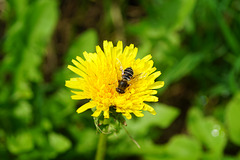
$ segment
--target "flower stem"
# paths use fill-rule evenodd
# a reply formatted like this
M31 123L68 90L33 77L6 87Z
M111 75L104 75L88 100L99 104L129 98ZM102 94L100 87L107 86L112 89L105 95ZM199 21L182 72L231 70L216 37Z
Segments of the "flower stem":
M95 160L104 160L105 155L106 151L107 141L107 136L109 135L102 133L100 133L98 144L97 151L96 155Z

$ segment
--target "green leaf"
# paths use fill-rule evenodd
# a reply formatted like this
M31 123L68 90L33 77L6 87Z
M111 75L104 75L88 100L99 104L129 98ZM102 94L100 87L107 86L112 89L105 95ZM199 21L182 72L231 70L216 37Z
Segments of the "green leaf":
M231 141L240 146L240 127L239 123L240 111L239 103L240 105L240 93L239 91L228 104L226 110L226 121L229 133L229 134Z
M51 37L56 25L58 18L57 4L56 1L52 1L42 0L43 1L38 1L34 2L28 11L28 13L26 16L25 26L23 30L23 34L26 35L26 41L27 45L22 51L24 55L23 54L22 64L24 68L22 71L26 74L29 79L33 81L37 81L41 80L41 73L39 72L39 68L38 68L41 63L43 56L45 52L45 48Z
M219 8L218 4L216 0L210 0L212 1L207 1L212 11L213 12L218 23L218 25L225 39L226 43L228 43L229 47L232 51L234 53L237 55L239 55L240 49L237 36L233 33L231 28L227 22L222 15L221 10Z
M9 0L7 1L9 5L11 8L12 9L15 11L17 17L22 17L25 13L27 9L26 9L28 6L28 0Z
M26 101L21 101L16 107L15 109L14 107L13 113L15 116L16 117L25 122L25 123L29 123L32 119L32 106Z
M170 85L171 83L175 82L185 76L189 73L203 60L204 56L204 54L200 54L192 53L194 54L189 54L185 56L185 57L172 67L165 71L166 72L162 75L161 79L164 79L165 83L165 86L162 90L161 88L162 92L164 88L168 88L166 86Z
M50 133L49 136L49 141L50 145L56 152L60 152L61 153L66 151L71 148L71 141L64 136L56 133Z
M157 113L158 114L154 116L150 114L148 114L148 116L144 119L149 119L151 115L152 119L151 117L153 123L157 123L155 124L162 128L167 128L175 119L179 114L179 110L175 107L166 105L167 104L156 103L153 105L151 105L155 110Z
M138 140L136 139L138 143L139 143L141 147L140 150L133 142L132 143L130 138L126 136L122 137L122 139L116 139L116 136L112 137L110 135L109 140L109 141L114 140L116 140L115 141L111 147L112 148L108 150L108 153L112 156L117 156L117 157L125 155L140 155L150 158L148 157L154 158L152 157L157 157L158 159L162 158L166 156L166 153L165 146L157 145L151 140L149 136L145 136L142 138ZM127 134L125 132L121 132L125 135ZM117 143L119 144L117 145L116 145ZM121 142L119 143L117 142ZM111 143L109 144L111 145ZM119 135L118 136L119 138Z
M187 122L187 126L190 133L195 136L198 140L202 142L203 145L207 148L209 152L207 156L208 157L220 158L222 156L222 152L226 144L227 138L226 140L226 135L223 127L221 124L211 117L205 118L200 110L196 108L192 108L189 112Z
M21 132L14 136L12 135L7 138L7 147L10 152L14 154L19 154L25 152L31 151L34 147L34 145L31 133L26 131L25 132Z
M239 160L239 158L230 156L224 156L222 160Z
M190 0L192 1L186 0L176 0L174 1L161 1L163 2L157 1L152 1L156 3L155 4L153 3L151 4L156 6L151 6L155 9L155 13L160 17L160 21L159 23L168 29L176 29L181 27L187 16L189 16L195 6L196 0Z
M158 113L155 115L153 115L146 111L144 114L144 117L138 119L136 123L132 120L127 120L128 127L133 135L144 135L148 132L149 128L150 127L154 125L158 126L162 128L167 128L175 119L179 114L179 110L178 109L164 104L157 103L155 104L151 105L155 110ZM137 126L136 124L137 122ZM137 133L134 133L135 132Z
M190 0L192 1L184 0L177 0L173 1L142 1L143 3L142 5L148 10L148 14L149 14L148 18L145 19L140 21L137 25L132 25L127 28L128 31L142 37L157 38L162 37L169 34L170 33L180 29L183 27L184 23L187 18L191 13L195 5L196 1L197 0Z
M77 142L76 151L79 153L93 153L96 148L97 144L98 136L100 135L97 135L95 130L91 129L85 129L81 131L81 134L77 133L77 137L76 137ZM90 138L85 138L87 137L92 137ZM78 131L79 133L79 130Z
M47 131L51 131L53 127L52 125L53 125L51 121L50 122L47 118L43 118L41 122L41 126L43 130Z
M57 5L56 1L41 0L39 1L35 1L30 4L25 8L24 13L20 16L15 18L13 23L9 27L6 33L6 39L4 42L4 52L6 52L6 56L4 57L3 64L5 72L13 75L13 82L14 90L12 94L15 100L20 99L30 99L33 95L31 86L29 82L40 82L42 79L42 74L40 68L39 68L42 62L44 53L46 53L45 48L50 39L56 25L58 17ZM11 1L11 4L18 6L19 4L15 1ZM24 1L18 1L21 2L26 2Z
M239 83L240 71L240 58L239 56L237 57L238 56L234 57L234 62L232 64L233 66L229 73L228 77L229 87L231 89L232 93L236 93L238 92L240 87Z
M169 154L171 158L169 159L180 160L199 160L201 155L201 146L198 141L185 135L179 135L174 137L173 137L167 145L166 147L167 153L168 154Z
M48 40L52 34L57 22L58 18L57 4L56 1L40 0L42 1L37 1L33 4L29 10L26 18L27 18L26 24L28 27L26 31L28 31L29 39L28 37L28 42L32 44L32 45L36 45L38 43L42 44L46 44L46 39L48 42Z

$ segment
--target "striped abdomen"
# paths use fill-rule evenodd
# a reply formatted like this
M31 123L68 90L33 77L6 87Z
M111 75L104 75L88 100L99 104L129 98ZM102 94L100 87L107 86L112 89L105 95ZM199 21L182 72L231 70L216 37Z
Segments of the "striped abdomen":
M131 67L129 67L124 70L124 74L122 75L122 79L129 81L131 80L129 79L131 79L133 75L133 71Z

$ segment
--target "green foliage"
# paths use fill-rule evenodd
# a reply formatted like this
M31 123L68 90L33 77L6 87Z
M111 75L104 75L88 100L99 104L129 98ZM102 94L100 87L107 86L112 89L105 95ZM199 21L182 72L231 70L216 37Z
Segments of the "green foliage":
M145 113L144 117L140 118L142 119L137 119L136 121L128 120L127 122L130 133L131 133L134 135L144 137L150 134L149 133L149 132L153 126L157 126L163 128L167 128L179 114L179 110L178 110L175 108L162 104L157 104L152 106L155 106L155 111L158 113L154 116L149 113Z
M20 132L15 136L9 136L7 140L7 147L10 152L14 154L18 154L23 153L29 151L31 151L34 147L33 141L32 139L32 135L28 132Z
M191 134L198 139L207 150L207 151L204 156L205 157L206 155L206 159L218 159L223 156L222 155L223 150L226 144L226 134L223 127L221 124L211 117L207 118L203 117L201 111L195 108L194 108L189 111L188 122L188 128Z
M54 133L50 133L49 136L49 142L51 147L57 152L65 152L67 150L71 147L71 143L69 139L68 139L62 135L61 135Z
M214 160L218 159L229 160L235 160L240 159L240 126L238 122L240 115L240 86L239 82L240 74L240 31L239 10L240 2L236 0L197 0L184 0L112 1L106 0L100 1L22 0L8 0L0 3L0 34L4 34L0 38L0 155L1 159L29 160L34 159L69 159L94 159L98 138L91 110L79 115L74 111L87 101L74 101L70 98L71 93L64 85L66 80L76 75L65 67L77 56L82 56L82 51L95 52L96 45L102 46L102 40L113 40L114 45L119 40L123 40L126 45L133 43L139 48L139 59L150 53L153 55L154 64L162 73L159 79L165 81L165 86L158 91L161 103L151 104L158 113L154 116L145 112L142 118L135 117L131 120L127 120L126 128L130 135L140 144L141 148L137 148L125 130L121 129L119 133L110 135L108 139L107 159L186 160Z
M97 41L97 34L95 30L91 29L89 30L88 30L76 38L73 43L70 47L66 55L67 55L66 59L66 63L70 62L74 56L75 57L78 56L83 57L83 55L78 53L83 53L84 51L88 51L86 52L91 53L95 51L96 44L98 44Z
M200 159L201 155L201 147L199 143L194 139L186 136L180 135L178 136L173 137L169 143L166 147L166 152L169 156L170 157L166 159L186 160L195 160Z
M240 145L240 126L238 122L239 117L240 113L240 109L239 105L240 103L240 93L237 93L233 99L231 100L227 106L226 113L226 121L229 133L230 138L235 144Z
M171 68L165 71L167 72L163 75L163 79L167 82L168 82L165 87L172 83L177 81L181 79L184 76L188 74L195 69L196 66L200 64L200 63L203 59L204 58L202 54L191 54L187 55L178 62Z

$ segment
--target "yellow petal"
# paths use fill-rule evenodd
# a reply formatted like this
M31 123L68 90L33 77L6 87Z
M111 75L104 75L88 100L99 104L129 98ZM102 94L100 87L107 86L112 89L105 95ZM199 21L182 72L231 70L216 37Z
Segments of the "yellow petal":
M121 60L124 62L126 57L127 57L129 53L129 49L130 50L128 46L126 46L123 51L122 56L123 59Z
M150 74L157 70L157 69L158 68L154 67L152 68L148 71L149 73Z
M76 58L79 62L81 64L85 67L86 67L86 61L84 61L81 57L77 56Z
M147 81L155 80L155 79L161 75L161 72L159 71L156 72L150 75L147 79Z
M81 70L81 71L86 72L86 68L81 64L75 60L73 58L72 62L75 66Z
M96 105L94 102L91 101L87 103L77 109L77 113L81 113L87 110L88 109L94 108Z
M151 114L156 115L157 114L155 110L154 110L150 112Z
M133 113L138 117L143 117L144 115L144 114L140 112L142 111L134 111Z
M155 90L148 90L144 92L146 93L144 94L152 95L157 94L157 91Z
M83 55L87 62L90 62L90 58L88 53L85 51L84 50Z
M79 80L71 80L74 78L71 78L70 81L66 81L65 83L65 87L66 86L73 89L79 89L83 90L84 87L82 86L84 86L83 81L84 83L84 79L80 78L77 79Z
M148 87L148 89L155 89L162 88L164 85L164 81L158 81Z
M137 93L132 96L133 97L137 98L138 102L140 98L140 97L146 95L152 95L157 94L157 91L155 90L148 90L141 92Z
M97 110L90 116L97 117L101 114L102 110Z
M126 112L122 114L128 119L131 119L132 117L130 113L128 112Z
M73 95L70 97L74 100L89 99L91 98L83 92L79 92L78 94L74 95Z
M84 81L84 79L80 77L81 78L70 78L70 81L76 81L80 82Z
M156 115L156 111L150 106L149 105L144 103L144 107L143 110L149 111L151 114Z
M113 48L113 44L110 40L109 42L105 41L103 43L104 52L106 55L106 57L110 56L112 48Z
M141 59L146 62L147 61L149 61L152 57L150 54L148 55L143 58Z
M73 66L69 65L68 64L68 69L69 69L75 73L82 77L85 77L87 75L79 69Z
M104 118L109 118L109 110L105 111L104 112Z
M133 52L130 52L129 58L130 60L135 59L136 55L137 55L138 49L136 47L131 51Z
M148 96L144 98L144 101L151 102L157 102L158 101L158 97L154 96Z
M134 44L130 44L129 48L132 49L134 48Z
M122 41L118 41L116 49L117 48L116 52L117 50L117 53L121 54L122 54L123 45ZM117 55L118 55L119 54L117 54Z

